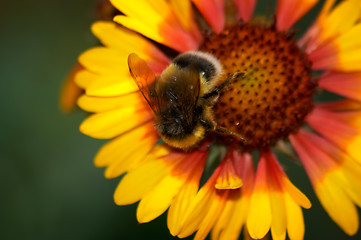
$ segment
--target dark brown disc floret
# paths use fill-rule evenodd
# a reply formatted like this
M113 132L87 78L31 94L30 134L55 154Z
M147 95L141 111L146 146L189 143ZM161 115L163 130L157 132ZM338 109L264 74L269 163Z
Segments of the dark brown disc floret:
M218 125L243 136L247 141L245 143L230 135L222 137L223 141L240 143L247 150L271 146L278 140L286 137L290 134L298 130L305 117L313 108L312 96L316 86L312 80L311 71L311 63L292 38L284 32L278 32L272 27L247 24L239 24L225 29L222 33L209 35L205 40L203 50L216 56L224 66L224 78L238 72L245 72L244 76L235 78L225 90L221 92L219 99L214 108L215 116Z

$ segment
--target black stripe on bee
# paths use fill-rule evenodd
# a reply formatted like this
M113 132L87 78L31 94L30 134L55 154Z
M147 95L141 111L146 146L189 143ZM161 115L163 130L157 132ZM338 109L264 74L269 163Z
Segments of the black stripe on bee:
M198 54L198 51L196 55L193 51L188 53L182 54L175 58L173 61L174 64L181 68L187 68L191 64L197 65L200 75L202 75L207 82L211 80L212 78L218 74L217 70L213 61L203 56Z

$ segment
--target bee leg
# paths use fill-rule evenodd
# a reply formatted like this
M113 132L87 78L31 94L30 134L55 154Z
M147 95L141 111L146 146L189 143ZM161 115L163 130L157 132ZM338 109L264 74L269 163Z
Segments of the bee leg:
M240 139L244 142L246 142L246 139L239 134L227 129L223 127L218 127L218 125L215 129L215 131L220 133L222 134L231 135Z
M204 126L207 130L211 130L222 134L231 135L240 139L244 142L246 142L246 139L239 134L227 129L223 127L216 126L216 124L212 121L208 121L201 119L199 120L203 127Z
M219 93L221 91L230 84L233 79L238 78L243 78L245 77L247 73L245 72L237 72L233 74L227 77L227 78L222 84L212 91L208 93L201 97L205 99L206 99L217 96Z
M203 127L204 127L208 130L215 130L215 124L213 122L204 120L203 119L199 119L199 120Z

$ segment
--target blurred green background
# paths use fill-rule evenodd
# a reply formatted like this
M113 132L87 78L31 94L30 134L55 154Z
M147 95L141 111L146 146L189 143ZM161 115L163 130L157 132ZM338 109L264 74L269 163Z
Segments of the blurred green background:
M0 157L1 161L0 174L1 195L0 200L0 239L171 239L166 226L165 215L148 224L138 224L135 217L136 205L119 207L114 204L112 196L119 179L107 180L103 177L103 169L98 169L93 166L93 158L98 149L104 142L82 135L78 130L79 124L87 115L79 110L70 115L65 115L60 112L58 105L59 91L63 80L77 58L78 54L97 43L96 39L90 33L89 26L95 18L94 14L95 0L78 0L70 1L40 0L36 1L21 0L17 1L2 1L0 11L1 40L0 51L1 55L0 105L1 109L0 128ZM329 218L320 206L302 168L288 161L283 161L287 166L287 172L291 179L310 199L313 204L312 209L304 211L306 226L306 239L361 239L361 234L348 238ZM266 5L259 4L258 11L269 12L272 1L265 1ZM313 19L316 10L308 14L308 19ZM304 20L297 26L301 27L308 21Z

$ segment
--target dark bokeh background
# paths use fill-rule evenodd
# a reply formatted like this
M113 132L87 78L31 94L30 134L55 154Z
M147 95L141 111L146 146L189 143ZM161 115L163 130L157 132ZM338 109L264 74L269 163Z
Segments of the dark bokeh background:
M166 227L165 215L148 224L137 224L135 217L136 205L120 207L115 205L112 198L113 192L119 179L107 180L103 177L103 169L98 169L93 166L93 157L103 141L92 139L79 133L78 124L87 116L79 110L69 116L62 114L58 107L58 97L61 84L68 71L76 60L78 54L97 43L90 33L89 27L94 18L95 0L40 0L36 1L21 0L17 1L2 1L0 9L0 26L1 36L0 55L1 59L0 70L0 157L1 161L0 174L0 239L172 239ZM287 173L297 186L308 195L313 204L312 209L305 211L306 231L306 239L360 239L360 233L353 237L347 237L329 218L321 208L301 167L287 161L283 161L287 166ZM260 1L268 4L258 7L258 11L269 12L270 1ZM303 20L298 26L302 27L307 21ZM314 10L307 19L313 19Z

